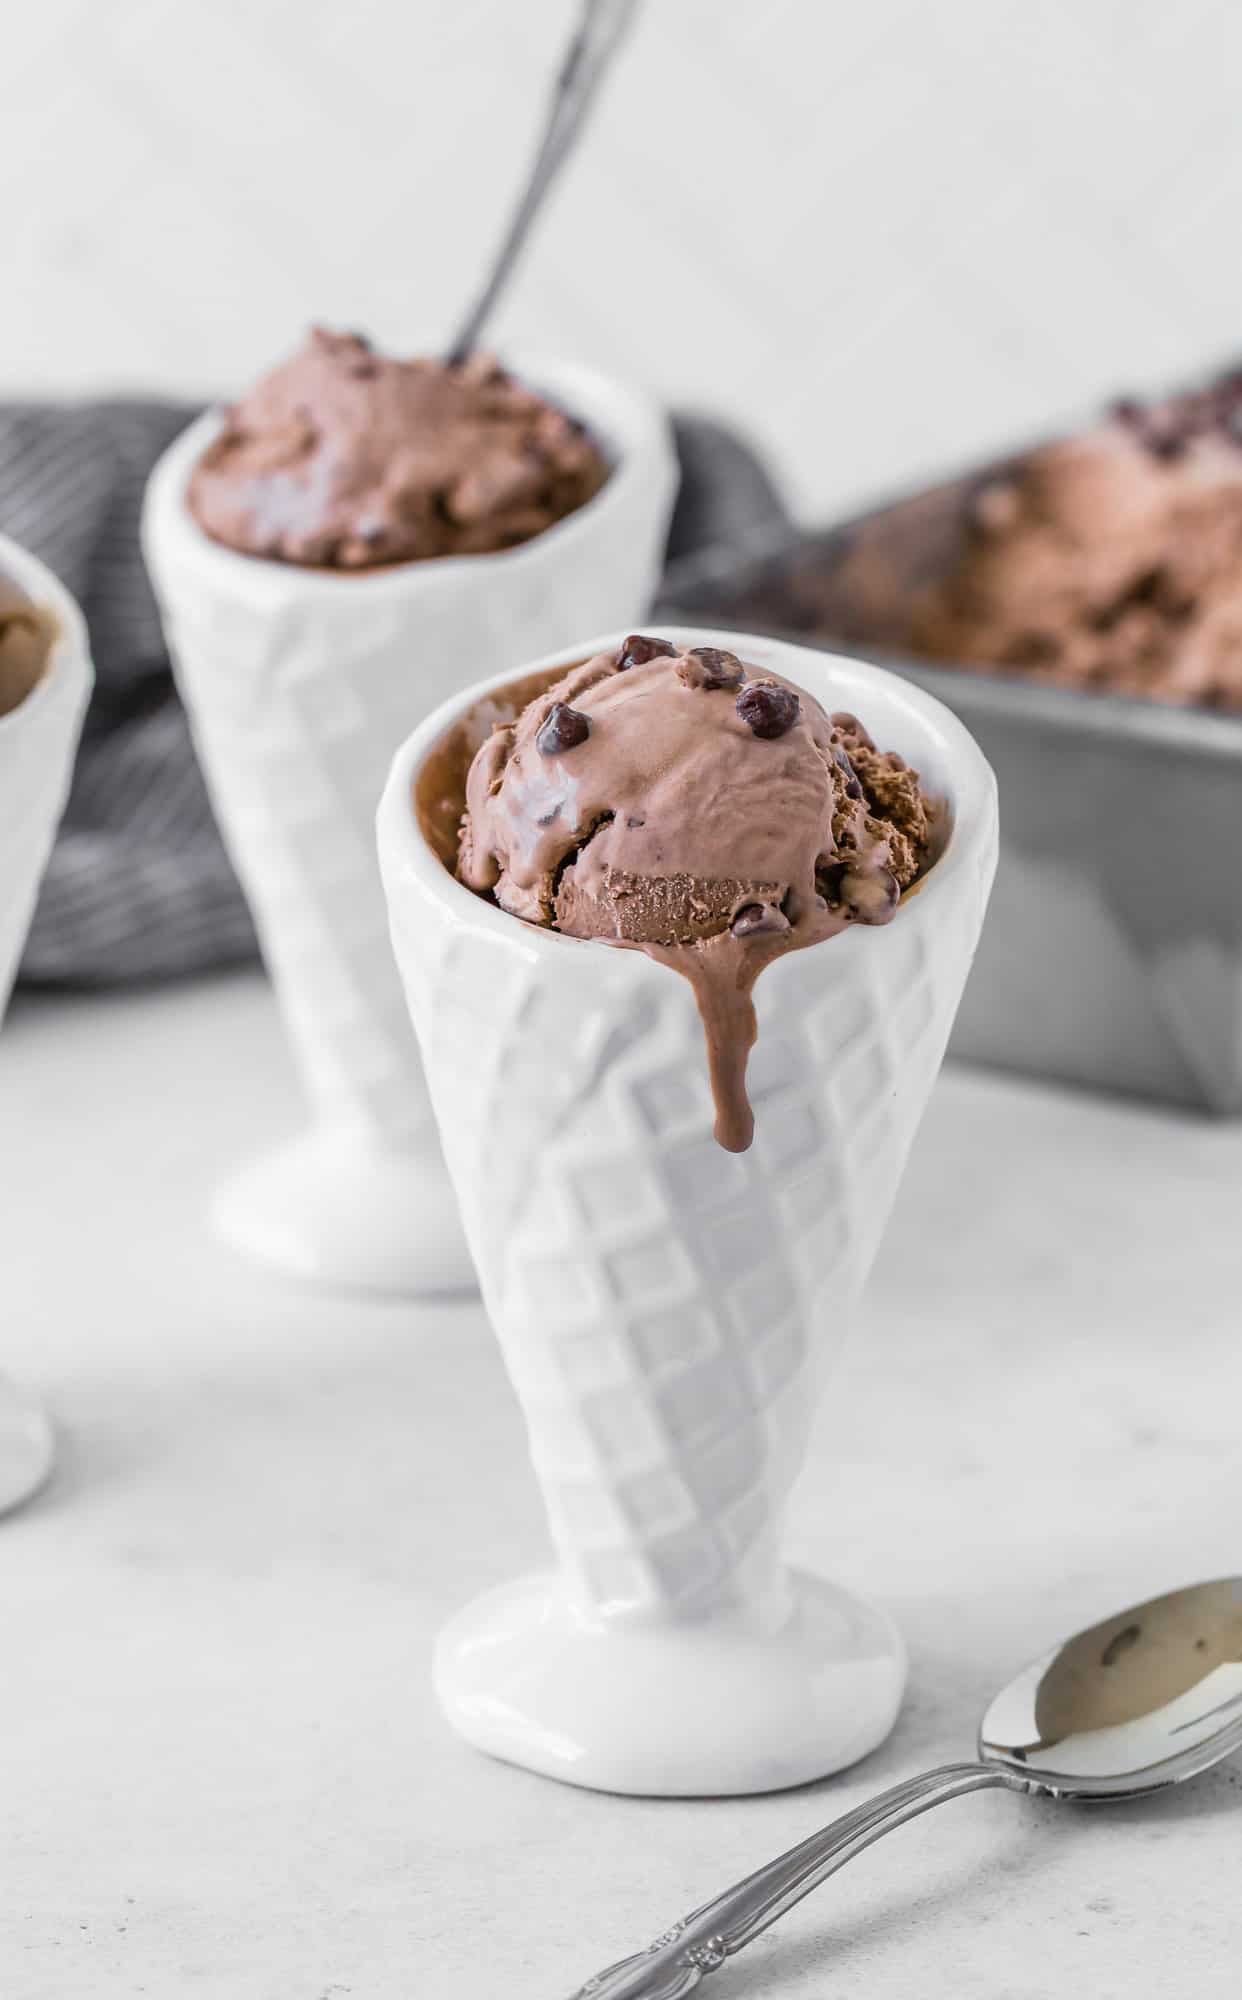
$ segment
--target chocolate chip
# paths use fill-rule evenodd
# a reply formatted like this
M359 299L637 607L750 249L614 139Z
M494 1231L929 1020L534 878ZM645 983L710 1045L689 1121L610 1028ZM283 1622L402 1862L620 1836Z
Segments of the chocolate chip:
M639 634L631 634L625 639L617 656L617 670L622 671L634 666L645 664L657 657L675 657L677 648L665 639Z
M354 379L369 379L378 376L380 372L379 362L375 358L368 356L364 356L348 363L347 372Z
M830 903L839 903L841 899L840 891L842 882L847 871L847 863L821 861L817 862L815 878L817 891Z
M865 923L883 923L892 915L900 898L900 886L887 868L837 862L816 869L816 883L818 890L831 905L845 909L851 916Z
M740 687L745 677L745 670L740 660L732 652L712 647L693 647L685 658L698 664L698 673L691 669L687 672L686 661L679 665L680 678L708 691L719 689Z
M745 905L736 912L730 927L733 935L738 938L767 934L782 934L790 929L789 919L778 909L761 903L751 903Z
M590 733L591 725L588 717L567 704L559 702L554 704L536 735L536 746L541 755L553 756L573 749L585 741Z
M846 783L844 789L846 797L857 801L863 797L862 786L856 775L850 759L843 749L838 748L835 753L835 761L846 777Z
M1137 444L1158 460L1170 462L1182 456L1196 438L1218 421L1222 407L1218 386L1201 393L1189 393L1165 403L1144 404L1133 398L1123 398L1110 406L1113 418L1131 432Z
M792 689L767 682L755 682L747 685L738 696L735 705L738 715L757 737L768 740L776 739L788 732L798 720L800 709L799 697Z

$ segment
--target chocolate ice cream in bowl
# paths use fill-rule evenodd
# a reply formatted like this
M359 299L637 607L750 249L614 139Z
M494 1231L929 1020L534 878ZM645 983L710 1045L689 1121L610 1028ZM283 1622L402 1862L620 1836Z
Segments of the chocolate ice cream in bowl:
M76 746L92 680L87 633L80 612L68 593L40 562L6 538L0 536L0 1017L2 1021L51 844L67 793ZM41 1485L51 1464L52 1444L48 1421L37 1401L0 1376L0 1513L20 1503ZM17 1140L0 1109L0 1144ZM0 1048L0 1062L13 1059Z
M903 1644L887 1614L781 1559L781 1524L820 1390L852 1319L940 1059L981 926L996 854L996 799L990 769L965 729L937 702L879 669L768 639L658 626L588 641L464 692L427 717L397 756L379 814L380 853L397 956L482 1291L524 1413L557 1558L554 1570L502 1585L464 1610L440 1637L434 1679L450 1722L488 1752L582 1785L643 1794L719 1794L793 1785L852 1763L892 1727L905 1679Z
M361 336L320 331L236 405L193 424L154 470L147 497L143 538L174 661L225 838L243 883L313 1115L310 1130L239 1174L216 1198L216 1226L247 1252L307 1279L364 1290L428 1294L474 1283L392 957L374 852L373 813L394 748L437 703L516 656L539 654L581 630L639 616L655 588L677 479L667 422L641 394L576 365L532 366L515 374L477 354L458 366L381 355Z

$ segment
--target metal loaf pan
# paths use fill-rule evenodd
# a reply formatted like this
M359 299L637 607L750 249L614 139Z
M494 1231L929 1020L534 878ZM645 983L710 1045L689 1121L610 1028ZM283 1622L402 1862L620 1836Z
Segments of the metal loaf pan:
M672 574L661 609L667 616L757 630L870 657L933 692L968 725L996 770L1000 791L1001 859L985 930L950 1049L962 1059L1220 1114L1242 1112L1242 717L1094 694L918 661L903 649L912 598L957 558L966 521L966 499L999 465L935 487L821 533L791 539L741 566L701 557Z

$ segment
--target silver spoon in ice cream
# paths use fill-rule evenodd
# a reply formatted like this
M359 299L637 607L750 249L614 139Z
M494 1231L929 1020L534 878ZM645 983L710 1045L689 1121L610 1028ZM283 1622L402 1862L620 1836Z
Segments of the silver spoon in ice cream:
M636 12L638 0L584 0L579 21L556 81L540 145L484 285L445 357L450 364L461 364L478 345L482 329L512 271L551 186L585 124L586 116L616 51Z
M948 1765L901 1783L833 1822L674 1925L647 1950L606 1969L577 1990L575 2000L680 2000L851 1858L877 1839L939 1803L991 1786L1073 1802L1142 1798L1199 1774L1242 1748L1242 1577L1185 1588L1133 1608L1081 1633L1022 1672L991 1702L978 1736L978 1761Z

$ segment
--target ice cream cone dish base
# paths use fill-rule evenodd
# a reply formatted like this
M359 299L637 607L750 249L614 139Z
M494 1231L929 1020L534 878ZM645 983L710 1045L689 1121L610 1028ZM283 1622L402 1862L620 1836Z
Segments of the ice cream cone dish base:
M887 1614L781 1561L786 1501L805 1454L811 1420L884 1228L978 940L995 860L997 807L991 772L966 730L936 701L873 667L759 637L649 627L680 647L716 645L861 719L882 749L899 751L945 808L946 833L936 861L886 926L858 926L766 965L753 990L759 1031L747 1074L756 1138L742 1154L717 1145L702 1026L690 981L650 957L524 923L464 887L445 866L455 793L476 744L575 661L619 647L624 633L592 639L442 706L398 753L380 812L380 851L396 952L481 1290L522 1408L558 1563L555 1571L505 1585L466 1608L441 1635L434 1666L437 1694L455 1729L490 1753L581 1785L647 1795L739 1794L798 1784L848 1765L883 1740L895 1719L906 1673L901 1639Z

